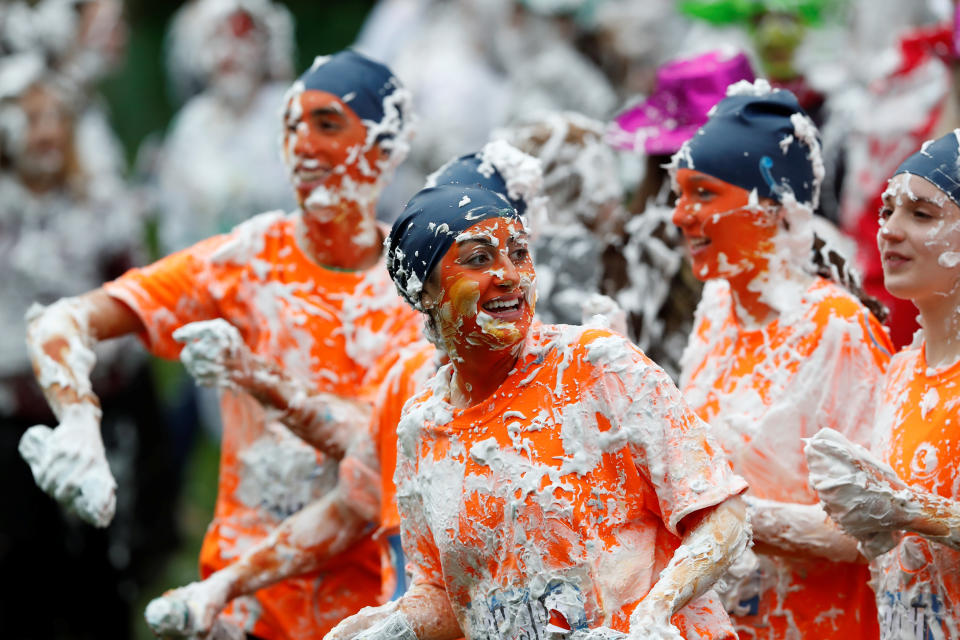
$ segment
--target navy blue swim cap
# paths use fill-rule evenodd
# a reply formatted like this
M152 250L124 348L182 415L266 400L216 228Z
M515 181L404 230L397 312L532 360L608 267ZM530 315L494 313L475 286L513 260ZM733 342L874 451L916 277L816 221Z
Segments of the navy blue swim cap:
M298 80L304 90L318 90L338 96L364 123L380 123L385 117L384 99L392 95L402 86L388 67L351 50L345 50L329 56L318 56L309 69L302 74ZM401 119L407 115L401 112Z
M505 197L521 216L525 214L527 204L522 197L516 198L510 197L505 179L492 164L485 163L481 156L481 152L471 154L462 156L447 163L427 179L427 186L452 185L474 186L494 191Z
M730 95L717 104L708 120L674 157L675 167L699 171L749 191L756 188L758 196L772 198L782 203L785 195L791 192L798 202L816 207L822 175L817 176L814 165L821 163L817 130L790 91L774 90L762 95Z
M926 179L939 189L960 207L960 128L955 130L935 140L925 142L919 151L908 157L895 171L894 176L904 173L908 173Z
M522 224L521 216L507 198L496 191L481 187L458 184L446 184L421 190L408 202L402 214L394 223L386 243L386 266L400 294L413 308L421 310L420 300L423 284L454 242L457 236L479 222L496 217L514 218Z

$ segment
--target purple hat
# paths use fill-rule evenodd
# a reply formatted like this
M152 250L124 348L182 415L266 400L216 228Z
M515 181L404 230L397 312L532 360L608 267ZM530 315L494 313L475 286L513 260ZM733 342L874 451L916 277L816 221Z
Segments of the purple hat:
M627 150L642 151L649 155L668 155L674 153L707 121L709 110L725 97L728 85L741 80L753 81L755 77L747 57L741 52L716 50L696 57L674 60L657 69L654 93L646 100L617 116L608 131L607 140L614 147Z

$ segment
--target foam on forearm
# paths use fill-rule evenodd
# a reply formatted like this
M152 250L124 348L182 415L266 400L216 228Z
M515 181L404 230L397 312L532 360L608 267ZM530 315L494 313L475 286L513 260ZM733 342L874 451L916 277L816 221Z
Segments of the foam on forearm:
M96 361L93 347L96 341L91 335L89 325L90 303L80 298L64 298L46 307L36 304L32 305L25 315L28 325L26 340L28 351L39 384L58 419L62 417L65 406L79 402L87 402L99 407L99 402L93 391L90 376Z
M815 555L839 562L855 562L860 556L857 547L857 540L839 530L819 504L806 504L788 503L745 496L749 515L755 539L789 552Z
M661 573L659 579L631 616L631 635L640 632L649 632L651 625L668 625L670 616L678 611L692 599L704 593L722 576L737 557L744 552L751 539L751 529L744 516L736 514L728 504L721 504L684 538L667 567Z

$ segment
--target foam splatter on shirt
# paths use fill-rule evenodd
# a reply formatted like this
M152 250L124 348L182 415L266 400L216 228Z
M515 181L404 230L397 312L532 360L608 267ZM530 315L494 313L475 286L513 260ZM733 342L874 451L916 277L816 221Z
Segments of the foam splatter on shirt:
M924 354L924 342L896 354L891 361L877 413L876 434L873 448L906 483L955 501L960 496L960 362L939 370L928 369ZM913 534L906 534L897 546L871 563L875 586L882 638L907 638L958 637L960 629L960 552Z
M539 637L557 614L574 629L607 625L625 631L631 611L651 588L681 542L676 525L687 515L715 505L745 489L745 483L733 473L706 425L687 409L668 376L624 338L607 330L537 324L531 329L515 368L492 397L463 411L449 405L450 365L443 367L406 406L398 430L397 491L404 545L413 581L445 587L466 638L480 638L491 632L502 638ZM689 603L672 621L690 638L729 637L733 631L715 596L708 594Z
M124 302L139 315L147 331L141 337L154 355L175 359L182 346L171 338L174 330L191 322L222 317L237 327L249 349L296 376L313 382L319 391L370 401L399 349L419 337L420 318L398 298L382 262L368 270L351 272L329 270L316 265L297 247L296 216L275 212L258 215L225 235L216 236L141 269L134 269L104 287L110 295ZM204 577L230 563L289 515L326 493L337 479L337 466L273 419L250 395L226 389L220 399L224 427L217 506L201 552L201 572ZM343 617L375 602L380 591L379 556L375 543L368 538L315 573L280 583L233 607L233 613L256 635L266 638L319 638Z
M733 312L733 300L726 280L708 281L696 315L694 330L682 360L681 387L690 406L715 429L737 472L748 480L751 494L762 499L814 505L818 498L808 483L802 440L824 427L833 428L857 443L869 442L875 393L892 350L889 339L877 320L851 295L829 280L817 279L775 320L754 330L741 326ZM875 613L864 566L816 559L757 554L761 565L750 583L744 586L734 620L741 632L760 638L875 638Z
M375 536L380 546L383 590L381 599L385 601L397 598L406 591L405 561L400 539L400 516L397 506L394 479L397 455L397 427L405 404L425 383L435 372L437 368L435 361L437 350L431 343L419 342L406 348L385 378L375 403L370 425L370 437L375 445L379 463L380 479L380 501L379 528Z

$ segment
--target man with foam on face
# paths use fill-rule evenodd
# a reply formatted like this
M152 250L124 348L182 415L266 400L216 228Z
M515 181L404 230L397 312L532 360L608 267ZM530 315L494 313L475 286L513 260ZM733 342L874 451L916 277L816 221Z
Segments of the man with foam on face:
M32 311L27 340L38 380L61 424L54 430L38 425L26 433L19 447L40 486L87 521L105 527L113 516L116 487L104 456L99 433L100 410L88 380L96 359L91 348L99 340L137 332L152 354L175 359L182 348L174 333L191 322L221 318L234 326L251 352L315 385L315 389L353 400L358 411L367 411L382 377L401 347L419 337L419 321L395 294L381 258L383 232L374 219L378 192L405 154L410 130L409 97L386 67L351 51L320 58L293 84L285 100L283 151L300 208L293 213L271 212L254 217L226 234L208 239L141 269L136 269L92 292ZM217 506L200 554L203 577L227 565L287 517L326 494L337 479L336 465L297 437L247 393L227 389L220 396L224 428ZM342 617L375 602L381 586L377 546L367 537L312 574L270 587L236 604L224 615L257 638L319 638Z

